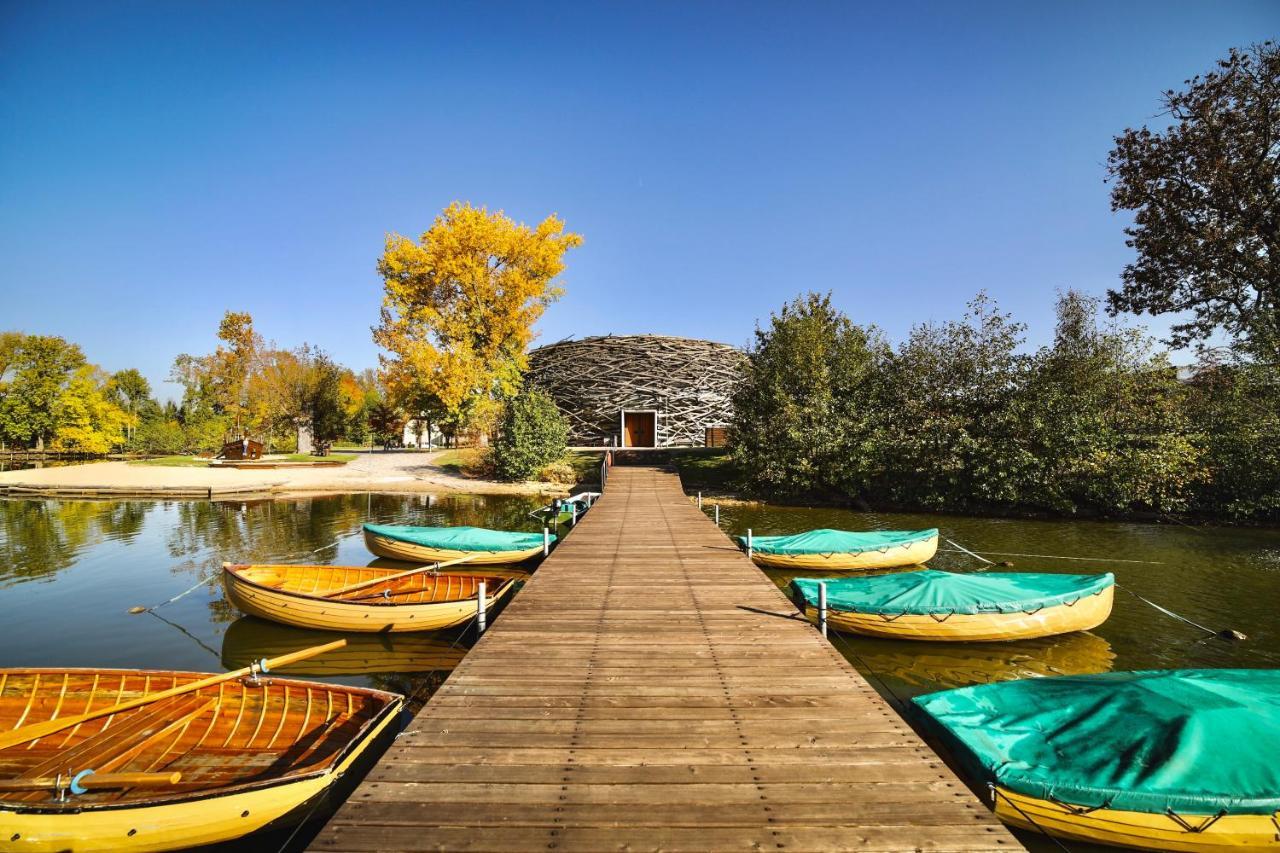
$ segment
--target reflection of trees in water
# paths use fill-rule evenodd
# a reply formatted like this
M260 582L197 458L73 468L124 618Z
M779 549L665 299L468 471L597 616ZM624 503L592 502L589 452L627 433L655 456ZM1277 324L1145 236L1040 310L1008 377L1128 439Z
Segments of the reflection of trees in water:
M155 503L151 501L68 501L46 500L0 500L0 582L11 579L32 579L47 576L72 565L83 548L107 540L130 541L140 532Z

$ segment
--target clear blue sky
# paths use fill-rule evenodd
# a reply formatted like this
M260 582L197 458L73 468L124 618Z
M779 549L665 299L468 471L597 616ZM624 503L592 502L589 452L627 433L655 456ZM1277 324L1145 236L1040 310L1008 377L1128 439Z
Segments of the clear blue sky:
M158 383L179 351L208 352L224 309L249 310L261 332L281 345L316 343L356 369L377 363L370 336L382 290L373 267L386 231L418 235L453 198L490 206L530 223L556 211L587 241L569 256L565 296L541 322L542 341L599 333L656 332L746 343L757 320L803 289L833 290L840 307L900 339L916 321L956 317L980 287L1030 324L1033 344L1051 335L1054 289L1071 286L1102 294L1126 262L1121 218L1110 213L1102 171L1113 134L1155 115L1160 91L1210 67L1230 47L1280 35L1280 2L834 3L194 3L0 3L0 327L64 335L110 371L134 365Z

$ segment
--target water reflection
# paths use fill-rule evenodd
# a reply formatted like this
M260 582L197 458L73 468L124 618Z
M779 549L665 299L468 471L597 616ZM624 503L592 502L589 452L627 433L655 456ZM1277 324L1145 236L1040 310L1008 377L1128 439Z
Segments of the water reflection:
M1080 632L1055 637L1000 643L932 643L840 636L833 642L855 666L872 672L885 681L899 698L955 687L1033 677L1102 673L1112 669L1116 656L1107 640L1092 633Z
M130 541L140 533L154 502L126 501L116 502L49 500L0 500L0 588L11 582L42 578L71 566L83 549L108 540Z

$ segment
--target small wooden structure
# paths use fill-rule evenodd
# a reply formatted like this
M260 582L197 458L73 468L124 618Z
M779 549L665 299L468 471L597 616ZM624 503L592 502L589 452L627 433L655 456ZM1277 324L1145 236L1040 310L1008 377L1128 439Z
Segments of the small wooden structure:
M245 437L240 439L225 443L215 458L232 461L249 461L261 459L264 449L263 444Z

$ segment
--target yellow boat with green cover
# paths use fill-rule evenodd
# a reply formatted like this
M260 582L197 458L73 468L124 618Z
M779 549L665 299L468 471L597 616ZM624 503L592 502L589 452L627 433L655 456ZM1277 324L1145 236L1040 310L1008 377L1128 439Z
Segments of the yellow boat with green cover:
M862 532L822 529L786 536L753 537L748 543L747 537L737 537L743 548L750 548L753 561L761 567L813 571L841 571L886 569L923 564L935 555L938 547L938 529L933 528L919 531L866 531Z
M1113 605L1114 579L1113 574L1083 575L1047 573L951 573L929 569L869 577L813 579L794 578L791 585L797 605L803 604L808 617L816 621L820 583L827 587L828 624L839 631L896 639L963 642L1024 640L1092 629L1108 619Z
M378 557L421 563L450 561L466 558L470 566L514 564L542 554L544 545L543 534L492 530L485 528L464 526L452 527L431 527L364 524L363 531L367 548ZM556 536L551 534L548 541L555 542Z
M1068 839L1146 850L1206 853L1280 849L1280 670L1208 670L1130 672L1034 679L956 689L914 698L926 727L975 781L987 785L997 817L1012 825Z
M62 720L66 727L0 749L0 853L74 853L167 851L233 841L260 830L286 827L306 818L341 777L357 773L397 726L403 697L375 690L257 676L226 681L76 723L65 719L110 709L149 695L210 679L207 673L82 669L0 669L0 738L38 724Z
M443 571L407 573L399 569L347 566L304 565L243 565L223 563L224 581L229 601L244 613L290 625L321 630L364 633L443 630L467 623L477 612L479 584L485 582L487 603L491 606L506 597L526 575L517 571L479 575Z

